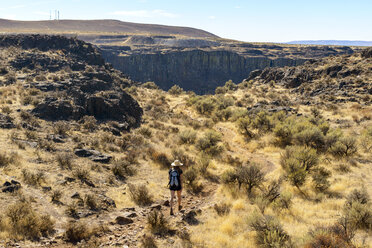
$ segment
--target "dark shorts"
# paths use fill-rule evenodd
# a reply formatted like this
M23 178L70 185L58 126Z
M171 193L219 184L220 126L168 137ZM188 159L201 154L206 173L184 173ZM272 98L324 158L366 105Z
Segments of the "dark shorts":
M178 191L182 190L182 187L180 186L176 187L170 187L169 189L172 191Z

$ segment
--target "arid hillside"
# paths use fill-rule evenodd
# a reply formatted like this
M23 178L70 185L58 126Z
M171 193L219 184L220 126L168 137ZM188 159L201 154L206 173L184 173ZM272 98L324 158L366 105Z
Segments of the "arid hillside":
M168 35L175 35L204 38L218 38L217 36L203 30L193 28L161 25L124 22L117 20L63 20L41 21L20 21L0 19L0 32L19 33L38 33L51 34L56 33L77 34L92 33L97 34L101 33L112 34L145 34Z
M230 81L215 90L215 94L200 96L174 85L166 92L152 82L140 83L133 82L104 62L96 49L88 43L58 36L0 36L0 181L1 187L0 202L3 207L0 212L0 246L11 247L263 247L371 247L372 214L371 210L372 182L372 161L371 50L308 62L301 66L257 71L238 85ZM171 217L169 207L168 172L170 164L175 158L183 161L183 187L182 210L175 209L175 215Z

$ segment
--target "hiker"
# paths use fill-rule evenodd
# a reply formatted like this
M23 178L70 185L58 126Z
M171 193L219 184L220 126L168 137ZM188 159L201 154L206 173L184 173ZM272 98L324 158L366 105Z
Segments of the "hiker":
M175 160L171 165L171 167L169 171L169 188L171 192L170 207L170 215L173 215L173 201L175 197L175 192L177 192L178 208L179 212L182 209L181 202L182 185L182 181L181 176L183 172L180 166L184 166L183 165L179 160Z

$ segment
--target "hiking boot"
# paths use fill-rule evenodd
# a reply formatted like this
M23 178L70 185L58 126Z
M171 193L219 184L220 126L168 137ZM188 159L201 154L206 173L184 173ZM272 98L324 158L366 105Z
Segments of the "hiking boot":
M182 206L180 204L178 207L179 212L182 208Z
M170 215L174 215L173 210L171 207L170 211Z

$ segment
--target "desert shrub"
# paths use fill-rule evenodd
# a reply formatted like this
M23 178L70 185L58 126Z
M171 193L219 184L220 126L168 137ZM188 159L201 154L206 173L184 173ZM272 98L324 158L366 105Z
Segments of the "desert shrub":
M36 76L35 75L35 80L39 82L42 81L46 81L47 79L45 75L40 74Z
M144 127L142 127L137 130L138 132L139 133L145 137L147 138L151 138L152 134L152 130L148 127L142 126Z
M231 207L231 205L229 204L223 203L219 203L221 204L215 204L213 207L216 212L219 216L223 216L229 214Z
M141 206L145 206L150 205L153 203L152 197L149 192L146 186L145 185L141 185L137 186L132 184L129 184L128 187L131 199L137 204Z
M293 197L291 193L289 192L281 192L280 196L274 201L274 208L280 211L281 210L286 209L290 209L290 208L292 204L292 199Z
M151 235L144 235L141 239L141 246L144 248L156 248L159 246L157 246L155 238Z
M289 125L281 124L282 125L277 125L274 130L275 139L274 144L280 147L284 147L288 146L292 144L293 136L293 134L290 126Z
M255 216L251 221L250 225L256 232L256 242L258 246L270 248L271 247L291 247L291 241L290 237L283 229L281 225L278 220L271 216Z
M190 185L193 184L198 177L198 173L195 169L191 168L188 168L182 175L182 177L186 185Z
M372 227L372 210L369 196L365 189L361 190L355 190L350 193L347 198L343 211L344 215L344 219L348 222L350 226L357 229L361 229L370 230Z
M222 139L221 134L220 134L215 131L211 130L204 133L203 137L199 138L196 143L196 146L198 150L210 155L218 155L222 152L223 148L223 147L218 145L218 144Z
M0 167L5 167L11 164L12 163L12 159L11 158L7 153L1 152L0 153Z
M114 162L111 170L116 177L122 180L129 176L133 176L135 174L135 170L128 161L122 159Z
M86 223L80 221L78 222L70 222L66 227L66 229L64 234L65 240L72 243L76 243L84 240L88 241L93 234L92 230L88 227Z
M237 183L239 188L240 189L243 185L249 194L251 193L252 189L261 185L264 181L264 175L260 168L257 165L253 164L247 164L249 165L244 165L233 170L228 170L223 173L221 177L223 183L228 184L233 184Z
M261 111L256 115L252 121L251 125L252 127L257 129L261 132L267 132L271 131L273 127L274 127L272 122L269 117L269 115L265 112Z
M62 191L58 189L52 191L51 200L52 202L59 203L62 196Z
M219 88L218 86L215 90L215 94L217 95L218 94L223 94L227 93L228 90L224 87L219 86Z
M361 145L363 148L365 152L371 152L372 150L372 127L369 127L362 131L361 137L360 140Z
M4 75L8 73L9 72L6 66L1 66L0 69L0 75Z
M222 121L227 121L232 117L233 111L232 112L231 108L226 108L228 109L224 109L219 111L214 112L214 113L213 117L212 117L215 122Z
M286 148L285 152L281 154L281 160L280 162L282 167L285 171L287 177L291 184L299 188L305 183L308 174L310 170L318 164L318 156L315 150L308 147L290 146Z
M307 127L303 130L299 132L294 135L294 140L297 145L299 145L311 147L315 149L320 150L323 148L325 142L323 133L318 127L314 126L312 127Z
M239 188L243 185L247 190L248 194L250 194L253 188L259 186L263 183L264 179L264 175L260 168L257 165L253 164L251 165L247 165L240 167L236 169L237 180Z
M267 185L261 189L262 191L262 198L266 200L267 200L268 203L272 203L273 202L280 197L280 181L275 180L273 181L272 181Z
M199 160L198 159L197 168L198 172L202 175L205 175L207 172L207 170L211 163L210 159L206 156L201 156Z
M154 162L158 164L163 168L169 168L170 164L170 158L169 160L168 155L162 152L158 152L154 151L151 154L151 158Z
M23 179L26 183L30 185L37 186L41 184L43 182L45 182L45 173L40 171L36 172L32 172L26 169L23 169L22 172Z
M311 241L304 246L307 248L322 248L331 247L338 248L349 247L353 247L351 244L351 238L343 226L339 224L334 224L336 225L321 227L323 226L319 226L309 232L309 233L311 237Z
M228 108L229 107L234 105L234 99L232 97L218 96L217 99L217 110L223 110Z
M67 153L60 153L58 154L57 154L56 158L57 164L61 167L59 168L71 170L73 167L73 159L71 154Z
M41 215L34 211L29 203L20 201L8 207L5 213L5 217L10 221L6 227L7 231L14 237L20 237L32 240L36 240L42 237L46 237L53 233L54 229L54 222L49 215Z
M224 87L228 90L234 91L238 89L238 87L235 83L234 84L232 80L230 80L226 82Z
M168 91L169 94L174 95L179 95L183 93L184 91L181 87L177 85L173 85Z
M12 111L10 107L9 106L5 106L1 108L1 109L3 113L8 115L12 113Z
M84 116L80 122L82 123L83 130L84 129L90 131L94 131L97 127L97 121L94 116Z
M167 220L164 216L163 213L157 210L154 210L150 212L147 217L147 222L149 226L150 230L153 234L162 235L166 235L169 231L169 225Z
M186 129L182 131L178 134L178 137L181 144L194 144L196 140L197 135L196 131L195 131L191 129Z
M242 117L237 120L237 126L239 131L245 138L249 140L255 137L254 132L253 132L251 127L252 121L247 115L246 117Z
M369 196L366 190L367 189L360 189L362 190L355 189L347 196L346 206L350 206L355 202L357 202L361 204L368 204L370 200Z
M194 158L190 156L182 149L173 149L172 152L172 160L178 160L182 162L184 166L189 167L195 164Z
M315 168L312 173L312 178L314 185L315 190L322 192L326 191L330 186L330 183L328 179L331 175L331 172L328 170L322 167L318 167L320 168Z
M349 137L343 137L338 140L335 144L330 147L329 152L334 156L338 158L344 157L348 157L355 154L357 152L357 148L356 139L353 137Z
M84 197L84 202L85 206L86 206L91 210L95 211L100 209L100 205L99 201L95 195L93 194L86 194Z
M89 183L90 175L89 170L85 168L79 167L77 168L73 171L73 175L82 182L85 183Z
M6 82L7 80L6 84L12 84L16 82L17 82L16 74L13 72L8 73L5 77Z
M153 82L147 82L141 85L143 88L152 89L159 89L159 87Z
M206 115L208 115L212 113L216 107L216 104L214 99L210 97L206 97L199 100L195 103L195 107L198 113Z

